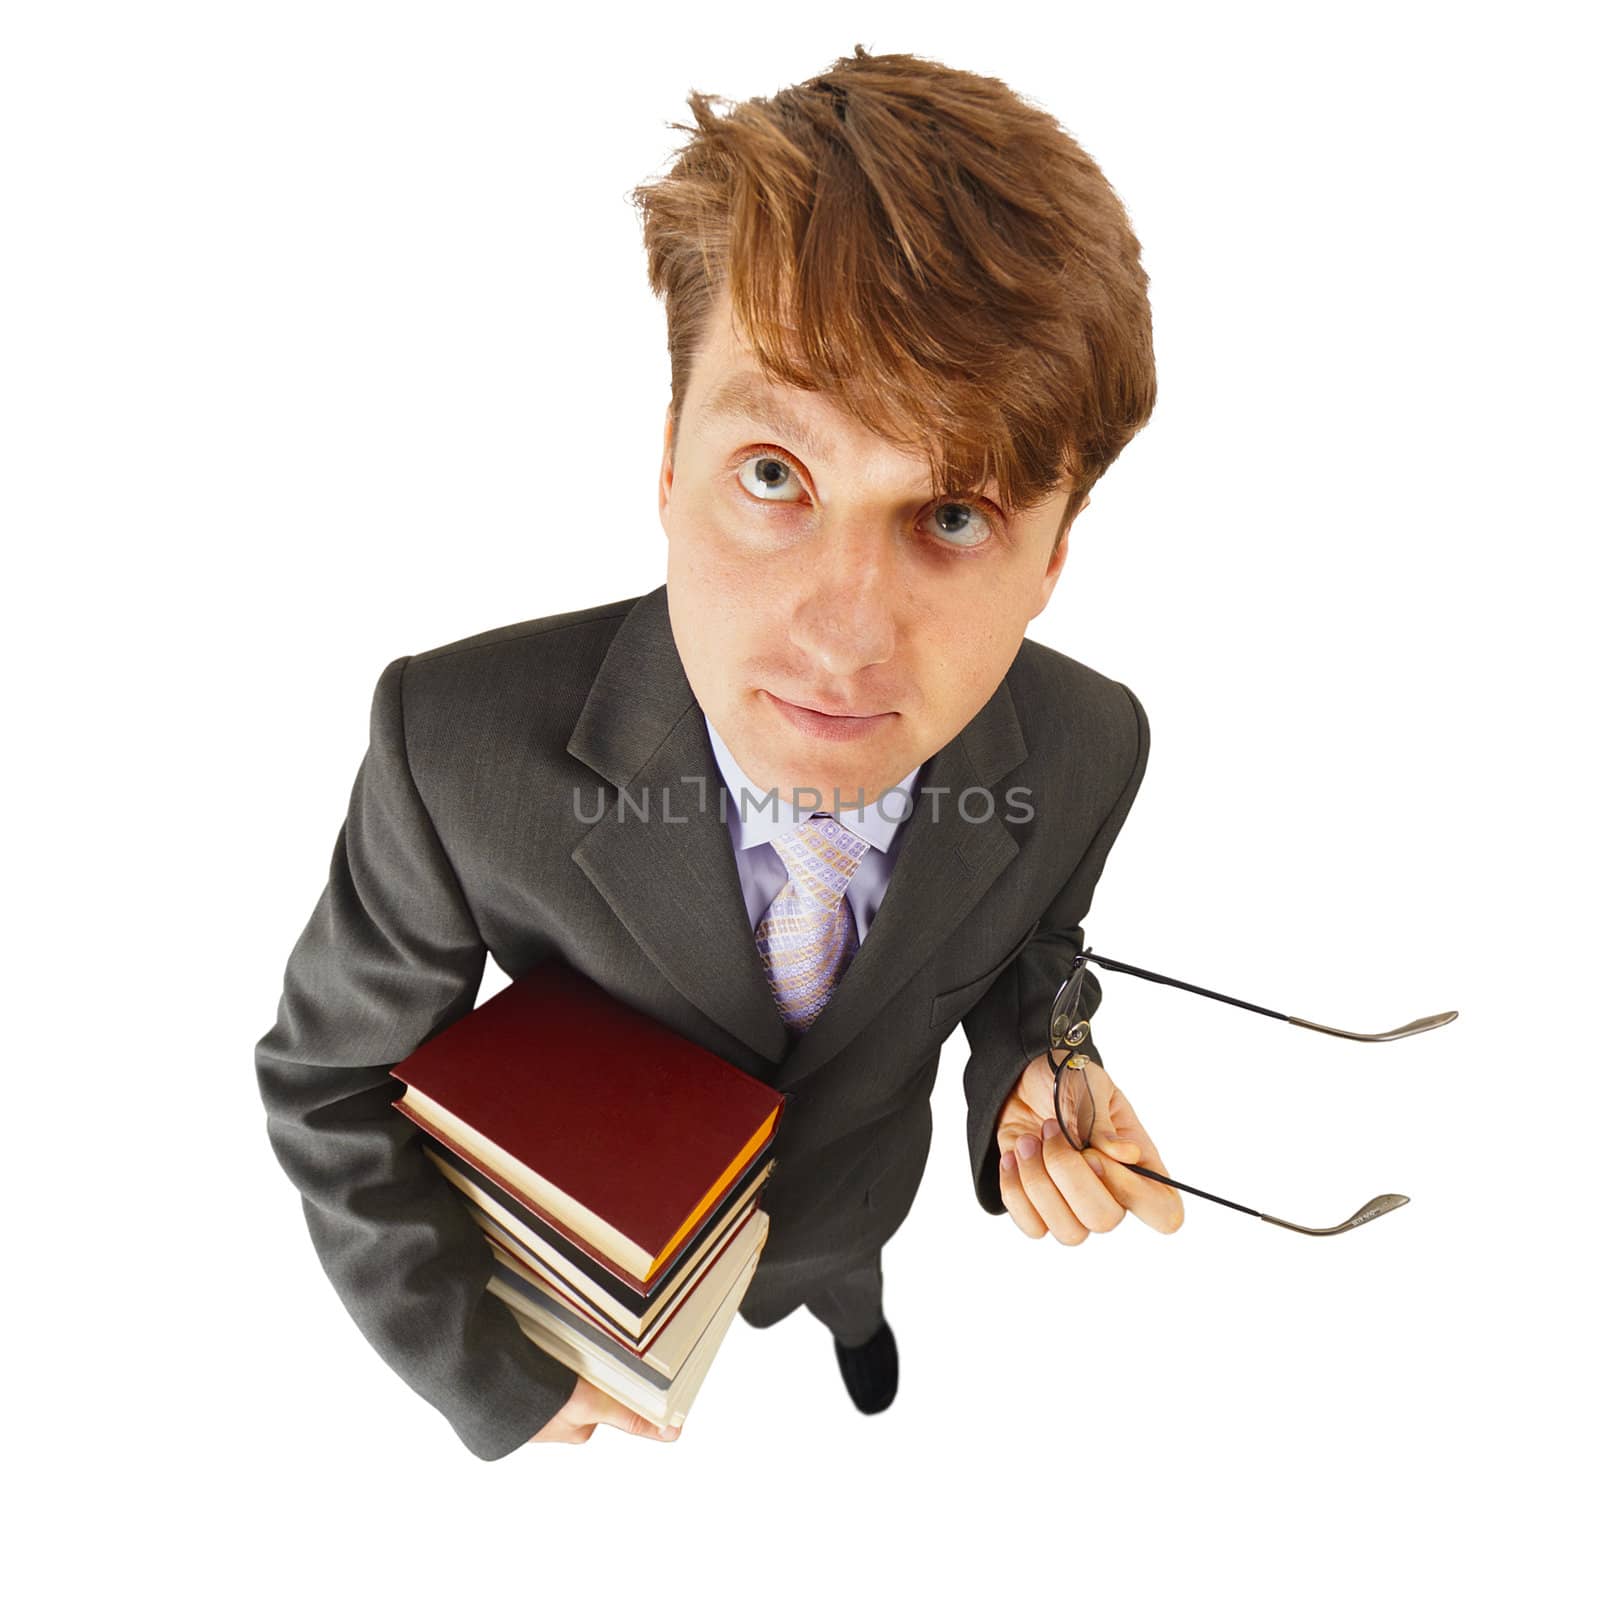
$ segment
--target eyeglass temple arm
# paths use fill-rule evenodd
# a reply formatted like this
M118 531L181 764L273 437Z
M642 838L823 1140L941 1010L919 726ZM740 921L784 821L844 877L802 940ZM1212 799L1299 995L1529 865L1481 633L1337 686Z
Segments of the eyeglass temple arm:
M1319 1228L1301 1225L1211 1193L1140 1165L1124 1162L1125 1169L1150 1179L1252 1216L1277 1226L1304 1234L1324 1236L1338 1234L1372 1221L1409 1202L1408 1196L1392 1193L1380 1194L1367 1202L1342 1223L1331 1227ZM1073 1063L1093 1059L1086 1057L1075 1057L1057 1062L1053 1049L1049 1054L1050 1063L1057 1073L1057 1112L1059 1116L1059 1078L1062 1071L1073 1070Z
M1172 986L1299 1026L1358 1041L1378 1042L1410 1035L1444 1025L1460 1014L1455 1010L1419 1018L1400 1027L1381 1033L1365 1033L1346 1030L1302 1019L1108 958L1086 949L1077 958L1077 962L1091 961L1106 968Z
M1304 1234L1324 1236L1338 1234L1371 1221L1409 1202L1409 1197L1397 1194L1384 1194L1375 1197L1360 1208L1346 1221L1333 1227L1319 1228L1303 1226L1207 1192L1138 1165L1123 1163L1127 1170L1253 1216L1286 1229Z

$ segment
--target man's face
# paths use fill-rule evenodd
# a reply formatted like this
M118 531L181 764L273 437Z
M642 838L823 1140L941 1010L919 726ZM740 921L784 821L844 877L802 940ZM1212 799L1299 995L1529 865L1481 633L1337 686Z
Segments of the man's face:
M935 501L924 462L863 428L821 394L767 384L732 321L725 292L708 343L696 360L684 405L674 464L669 407L659 490L660 515L669 543L667 589L674 640L696 699L754 785L789 798L796 787L821 791L820 809L833 809L835 790L848 802L873 801L952 739L990 698L1017 654L1028 622L1046 605L1066 557L1066 538L1052 560L1051 546L1069 491L1006 522L993 502L994 484L967 500Z

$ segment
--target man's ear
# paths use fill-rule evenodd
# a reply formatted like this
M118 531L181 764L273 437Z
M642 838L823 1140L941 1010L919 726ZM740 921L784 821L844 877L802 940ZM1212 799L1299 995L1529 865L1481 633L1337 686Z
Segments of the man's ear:
M664 532L668 531L668 508L673 477L673 446L672 405L669 399L666 410L664 427L662 459L658 485L658 513Z
M1072 526L1091 502L1087 496L1073 518L1062 531L1061 536L1042 576L1039 603L1029 618L1037 617L1046 607L1066 561Z

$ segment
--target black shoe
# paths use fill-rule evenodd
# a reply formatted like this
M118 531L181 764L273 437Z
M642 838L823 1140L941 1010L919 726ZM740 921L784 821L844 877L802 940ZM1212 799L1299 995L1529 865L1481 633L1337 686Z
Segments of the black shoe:
M856 1347L843 1346L835 1337L835 1351L847 1391L858 1409L868 1415L887 1409L897 1393L898 1359L896 1342L890 1325L885 1320L876 1333L866 1344Z

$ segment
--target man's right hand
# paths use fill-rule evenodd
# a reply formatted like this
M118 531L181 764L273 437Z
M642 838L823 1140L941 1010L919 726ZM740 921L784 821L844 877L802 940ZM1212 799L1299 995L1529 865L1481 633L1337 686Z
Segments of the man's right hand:
M663 1441L676 1440L682 1428L663 1430L580 1376L567 1402L529 1442L583 1443L588 1441L597 1425L602 1423L642 1437Z

